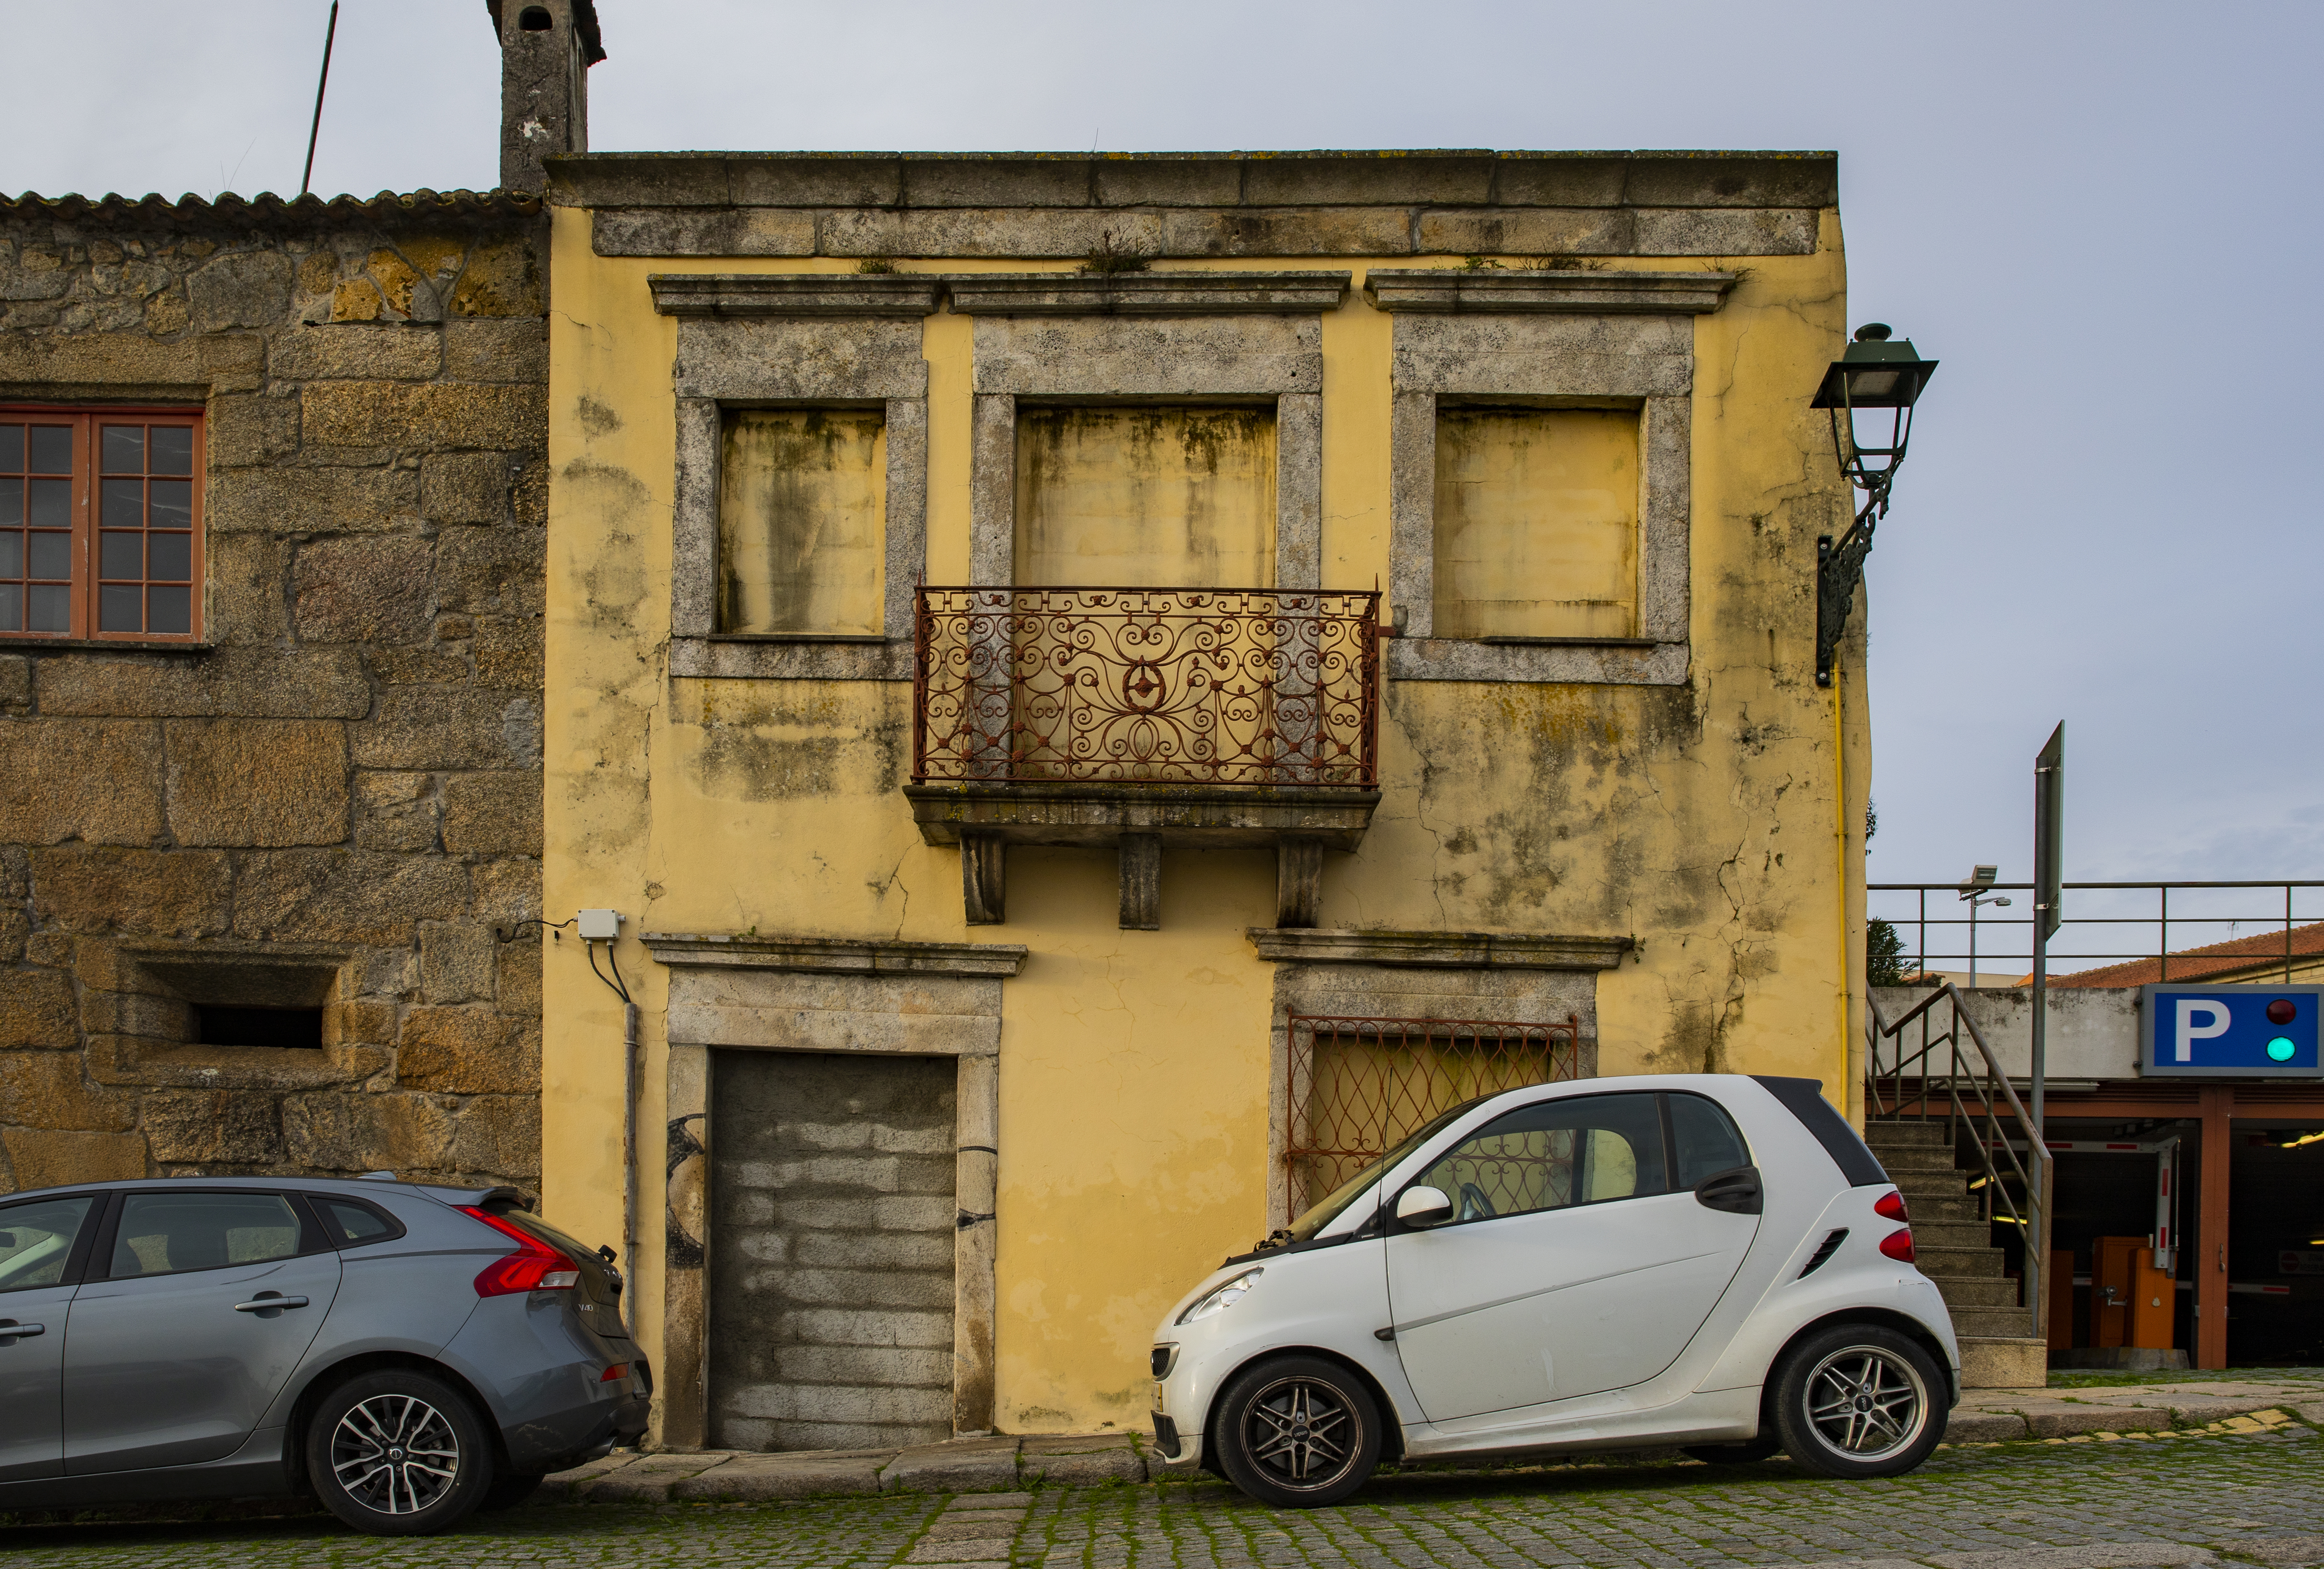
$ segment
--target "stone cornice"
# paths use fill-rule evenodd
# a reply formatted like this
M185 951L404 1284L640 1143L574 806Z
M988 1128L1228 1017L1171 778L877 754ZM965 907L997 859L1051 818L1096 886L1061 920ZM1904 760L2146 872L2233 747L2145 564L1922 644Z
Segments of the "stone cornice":
M1251 313L1284 315L1318 313L1338 308L1352 277L1345 272L1151 272L1106 274L1038 273L951 275L945 279L952 310L956 314L1027 316L1074 315L1198 316Z
M1024 946L647 932L641 939L652 956L662 964L682 967L720 967L854 974L931 974L974 978L1013 977L1020 972L1029 953Z
M1406 966L1573 970L1614 969L1633 946L1632 938L1533 934L1251 928L1247 934L1260 958L1277 962L1360 964Z
M1368 274L1363 291L1370 303L1382 311L1479 314L1702 314L1715 311L1738 279L1732 272L1536 271L1511 269L1446 269L1373 270Z
M943 281L928 274L650 274L648 280L659 314L684 317L841 317L919 318L936 312Z

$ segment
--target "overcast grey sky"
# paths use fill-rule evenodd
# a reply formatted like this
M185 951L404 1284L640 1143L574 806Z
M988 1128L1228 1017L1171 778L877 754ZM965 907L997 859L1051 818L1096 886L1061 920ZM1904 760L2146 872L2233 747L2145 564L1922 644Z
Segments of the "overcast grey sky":
M599 0L609 58L591 74L595 148L1213 149L1242 147L1812 148L1840 151L1854 320L1886 319L1941 361L1869 569L1878 834L1870 862L1876 881L1955 880L1978 860L2027 876L2031 758L2057 720L2069 723L2070 878L2324 876L2324 732L2312 695L2319 558L2312 457L2319 328L2301 291L2321 255L2316 167L2324 9L2314 5L1408 4L814 4ZM0 0L14 71L0 106L0 189L295 192L328 0L120 0L104 6ZM496 168L497 58L482 0L345 0L315 183L324 192L490 186Z

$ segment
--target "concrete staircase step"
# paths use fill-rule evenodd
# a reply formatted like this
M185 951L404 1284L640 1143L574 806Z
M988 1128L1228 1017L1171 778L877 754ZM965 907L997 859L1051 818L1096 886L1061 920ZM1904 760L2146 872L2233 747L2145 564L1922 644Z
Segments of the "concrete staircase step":
M1917 1195L1945 1196L1967 1196L1969 1176L1954 1168L1888 1171L1892 1183L1908 1198L1908 1205Z
M2003 1260L2000 1250L1992 1247L1972 1248L1923 1247L1915 1241L1916 1265L1922 1273L1932 1278L1950 1277L2001 1278Z
M1967 1195L1957 1197L1940 1195L1909 1195L1907 1205L1911 1219L1914 1224L1971 1222L1985 1224L1986 1220L1977 1197Z
M1939 1121L1876 1121L1866 1123L1865 1140L1874 1149L1916 1145L1950 1146L1951 1136L1945 1123Z
M1973 1249L1994 1247L1990 1224L1981 1220L1956 1221L1925 1220L1915 1214L1912 1225L1917 1248Z
M1935 1280L1949 1308L1956 1312L1963 1309L1987 1307L2017 1307L2020 1288L2018 1281L2003 1277L1975 1277L1951 1276Z
M2015 1338L2030 1336L2033 1327L2031 1309L2011 1306L2007 1307L1966 1307L1950 1309L1950 1315L1957 1336L1987 1338L1995 1337Z
M1962 1364L1962 1381L1964 1389L2041 1388L2047 1382L2048 1352L2045 1340L2030 1336L1961 1336L1959 1341Z

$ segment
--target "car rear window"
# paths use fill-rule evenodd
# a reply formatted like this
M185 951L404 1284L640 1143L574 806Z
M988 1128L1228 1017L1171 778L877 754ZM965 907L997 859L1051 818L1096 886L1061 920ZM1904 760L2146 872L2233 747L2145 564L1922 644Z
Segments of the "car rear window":
M491 1212L496 1218L517 1228L577 1260L595 1263L601 1259L595 1249L589 1247L549 1224L530 1212L517 1208L493 1205Z
M1835 1108L1822 1098L1821 1080L1753 1075L1756 1081L1775 1096L1813 1135L1835 1162L1851 1186L1886 1185L1890 1180L1871 1150Z
M343 1249L391 1240L404 1234L404 1228L385 1213L366 1203L337 1196L308 1195L309 1201L323 1224L333 1246Z

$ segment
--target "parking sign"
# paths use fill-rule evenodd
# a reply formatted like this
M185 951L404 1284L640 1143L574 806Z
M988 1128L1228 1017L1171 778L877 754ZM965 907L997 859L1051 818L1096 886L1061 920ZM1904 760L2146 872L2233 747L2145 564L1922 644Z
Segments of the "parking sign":
M2324 1012L2324 985L2295 984L2188 985L2152 983L2143 986L2140 1025L2142 1073L2147 1076L2262 1077L2324 1077L2324 1064L2319 1064L2319 1014Z

